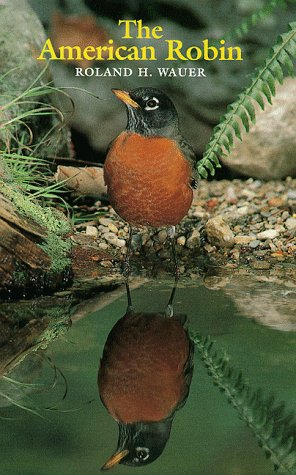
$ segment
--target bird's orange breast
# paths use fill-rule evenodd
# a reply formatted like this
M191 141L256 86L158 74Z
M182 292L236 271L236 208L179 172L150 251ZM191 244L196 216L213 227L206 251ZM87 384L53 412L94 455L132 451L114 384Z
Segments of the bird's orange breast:
M169 416L183 399L187 393L188 387L185 379L184 370L190 353L188 337L182 326L177 320L165 318L158 314L133 314L124 317L116 324L109 336L105 347L99 373L99 389L101 398L113 418L124 423L160 421Z
M163 137L146 137L133 133L123 132L113 142L106 159L104 166L104 176L110 201L116 212L125 220L131 224L138 225L164 226L177 224L186 215L191 204L193 195L190 186L192 171L189 161L185 158L176 141Z

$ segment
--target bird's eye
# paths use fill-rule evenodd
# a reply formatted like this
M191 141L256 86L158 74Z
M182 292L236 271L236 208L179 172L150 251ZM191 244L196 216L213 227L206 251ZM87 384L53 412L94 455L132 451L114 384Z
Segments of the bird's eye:
M146 447L137 447L136 450L136 456L134 459L136 463L146 461L149 457L149 449Z
M157 98L153 97L147 101L145 106L145 110L154 110L158 108L159 106L159 100Z

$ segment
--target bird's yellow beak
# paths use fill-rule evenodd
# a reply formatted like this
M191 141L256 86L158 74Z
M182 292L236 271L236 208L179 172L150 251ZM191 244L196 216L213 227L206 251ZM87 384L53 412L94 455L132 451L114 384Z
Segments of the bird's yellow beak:
M123 90L117 89L112 89L112 91L116 96L118 98L123 102L128 105L129 105L134 108L140 108L139 104L133 100L130 96L129 92Z
M101 470L107 470L112 468L116 465L120 463L120 462L129 452L129 450L125 449L112 455L110 459L102 466Z

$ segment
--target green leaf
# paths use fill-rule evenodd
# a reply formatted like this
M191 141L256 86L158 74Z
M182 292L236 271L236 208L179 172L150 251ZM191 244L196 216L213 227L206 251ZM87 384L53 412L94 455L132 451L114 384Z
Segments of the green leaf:
M214 385L217 386L223 396L237 412L241 420L243 420L253 433L259 445L277 470L279 474L286 475L296 475L296 454L295 445L296 423L294 415L287 413L285 407L284 403L276 404L273 396L265 397L261 389L253 390L246 382L242 373L229 365L228 358L225 352L217 351L214 342L207 338L197 337L194 335L193 340L199 352L201 359L205 366L208 374L212 379Z
M228 106L226 114L222 117L219 124L215 127L202 159L199 164L200 169L209 168L208 163L210 162L217 166L217 150L220 157L221 156L223 147L229 155L233 146L232 131L237 138L241 140L241 129L243 126L248 133L249 127L249 117L254 124L256 117L256 111L251 101L253 100L258 103L262 110L264 107L264 96L271 105L272 99L276 92L276 83L282 83L284 75L294 73L294 67L291 58L291 54L296 55L296 21L289 24L289 31L279 36L276 45L270 50L269 54L262 67L256 71L252 78L250 85L238 96L237 100ZM278 2L274 1L270 6L274 6ZM238 119L243 123L241 125Z
M238 114L247 133L249 130L249 118L245 110L245 108L241 107L238 112Z
M208 177L208 174L204 166L202 165L199 166L198 164L198 169L197 167L198 173L200 176L201 177L205 179Z
M249 115L249 117L252 123L255 123L256 118L256 114L255 109L253 104L250 99L250 101L245 101L244 106Z
M289 55L285 50L281 50L278 55L278 62L282 64L282 66L284 66L288 73L288 74L293 75L294 73L294 65Z
M239 123L235 120L234 120L231 125L237 138L241 141L242 140L241 136L241 132Z

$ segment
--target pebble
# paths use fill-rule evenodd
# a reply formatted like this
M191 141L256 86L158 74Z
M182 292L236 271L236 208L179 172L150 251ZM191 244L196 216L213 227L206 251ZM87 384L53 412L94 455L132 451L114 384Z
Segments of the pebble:
M114 245L120 248L122 248L126 245L126 241L123 239L121 239L117 238L117 239L114 244L116 244Z
M281 207L285 205L287 201L287 200L286 196L277 196L268 200L268 202L269 206L274 207Z
M252 200L255 196L257 194L253 191L249 189L246 188L241 191L241 196L242 196L248 199L248 200Z
M287 220L285 219L289 218L290 215L288 211L284 211L281 216L282 220Z
M157 252L161 250L163 246L162 247L162 243L156 242L155 241L153 246L155 251Z
M234 235L228 224L226 224L222 217L218 215L212 218L210 218L206 224L205 228L207 235L210 244L219 246L224 248L227 247L231 248L234 243Z
M87 226L86 225L86 229L85 234L88 236L92 236L97 237L98 235L98 231L97 227L93 226L89 226L91 225Z
M102 217L100 218L99 219L99 223L104 226L107 226L108 228L108 224L110 224L112 222L110 218Z
M238 235L234 237L234 243L240 245L244 245L248 244L256 239L255 236L243 235Z
M204 246L204 249L209 253L215 252L217 250L216 246L212 246L208 243L207 242Z
M283 232L285 232L285 227L281 224L276 224L274 227L274 229L280 233ZM296 219L295 221L295 227L296 225Z
M181 236L177 238L177 244L181 246L184 246L186 242L186 240L185 236Z
M111 244L113 244L113 246L118 239L117 236L113 233L110 232L104 235L105 240Z
M257 238L260 240L272 239L276 238L279 234L279 232L277 230L273 229L269 229L265 231L263 231L257 234Z
M256 240L251 241L249 245L249 247L254 249L258 247L260 245L260 241L258 239L254 239Z
M225 200L230 203L236 203L237 201L237 196L235 192L235 190L233 186L228 186L225 192Z
M240 252L238 248L233 248L235 249L231 250L231 254L233 259L237 261L239 260L240 256Z
M296 200L296 190L291 190L293 189L289 190L288 189L287 198L292 200Z
M293 215L293 208L296 198L296 180L292 179L281 182L264 182L252 179L245 181L235 179L231 181L226 180L207 182L202 180L194 196L193 205L189 211L188 215L177 228L176 242L179 246L180 260L184 263L192 263L190 252L200 247L207 253L211 253L211 258L227 265L227 259L231 259L244 264L249 263L255 269L263 269L263 262L272 262L292 259L296 251L296 241L294 237L296 226L296 215ZM129 228L112 210L109 206L99 207L105 214L93 223L90 220L86 226L80 228L84 236L94 236L97 240L100 250L117 249L122 255L126 252ZM167 230L147 228L135 229L133 237L133 252L140 254L144 245L147 255L157 253L159 257L171 259L171 255L164 243L167 238Z
M255 260L257 261L253 261L251 265L253 269L260 270L266 270L270 269L270 263L267 261L263 261Z
M100 226L99 224L98 229L101 233L105 233L109 232L109 228L105 226L101 225Z
M108 227L110 231L116 234L118 234L118 228L112 223L108 223Z
M207 218L209 217L209 213L204 209L200 206L196 206L192 213L192 216L200 219Z
M249 210L250 210L249 206L243 206L237 209L237 215L242 216L248 215L249 214Z
M145 234L143 234L142 237L142 245L146 245L146 244L149 240L150 239L150 235L147 233Z
M157 235L158 240L160 243L164 243L166 241L167 237L167 232L164 228L163 230L159 231Z
M191 234L189 238L187 240L186 246L190 249L198 248L200 245L200 233L197 231L199 230L194 229Z
M250 186L250 188L256 190L261 187L262 183L262 181L260 180L255 180L251 178L247 180L247 182Z
M285 222L285 225L288 230L292 230L296 229L296 218L292 217L288 218Z
M106 261L102 260L100 263L101 266L105 268L109 268L113 267L113 265L111 261Z

